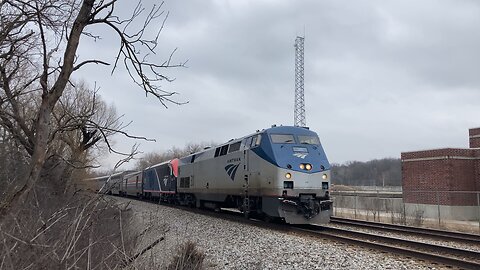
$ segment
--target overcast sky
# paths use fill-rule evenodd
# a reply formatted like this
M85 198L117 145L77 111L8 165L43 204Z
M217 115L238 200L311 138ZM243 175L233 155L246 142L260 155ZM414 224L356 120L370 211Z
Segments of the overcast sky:
M178 48L173 62L188 61L188 67L167 71L168 75L176 78L175 82L161 84L164 89L179 92L176 100L190 102L181 106L171 105L167 110L153 97L147 96L131 82L123 69L110 76L110 68L89 66L74 75L100 87L100 95L109 103L114 104L126 122L133 121L127 130L133 134L154 138L157 142L141 142L140 150L146 152L167 150L173 146L181 147L190 142L224 142L276 124L293 125L294 87L294 42L296 36L305 34L305 90L307 126L318 133L330 162L341 163L354 160L364 161L387 157L400 157L400 152L445 147L468 148L468 128L480 127L480 1L473 0L389 1L317 1L255 0L250 1L202 0L166 0L163 8L170 13L160 39L157 61L165 59L173 49ZM107 34L102 41L94 42L83 38L79 52L80 56L95 56L111 62L118 47L118 40ZM116 137L116 147L127 152L134 141ZM132 11L135 2L124 0L117 11L122 14ZM115 158L107 156L101 163L111 167ZM143 1L147 7L159 1ZM102 29L95 29L95 33L103 33Z

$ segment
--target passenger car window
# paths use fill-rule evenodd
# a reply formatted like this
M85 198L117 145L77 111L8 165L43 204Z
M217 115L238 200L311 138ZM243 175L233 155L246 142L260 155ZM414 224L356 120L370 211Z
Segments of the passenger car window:
M282 143L293 144L295 143L294 136L289 134L271 134L270 136L273 143Z

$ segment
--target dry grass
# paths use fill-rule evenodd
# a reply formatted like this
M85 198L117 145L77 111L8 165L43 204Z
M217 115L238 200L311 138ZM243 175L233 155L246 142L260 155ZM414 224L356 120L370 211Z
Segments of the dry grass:
M167 268L169 270L199 270L204 269L204 262L205 256L204 252L198 249L196 243L191 241L187 241L187 242L179 246L177 250L177 254L175 254L171 263Z
M173 261L167 269L204 269L205 254L197 248L193 242L188 242L181 246L169 256L160 256L157 250L164 250L163 244L169 229L167 225L168 221L159 222L162 218L156 215L154 211L148 211L146 215L140 215L141 209L137 209L138 213L131 210L129 202L125 200L118 200L109 196L95 194L87 192L62 193L45 182L43 186L38 186L24 204L11 209L9 214L0 219L0 270L9 269L141 269L165 269L168 261Z
M127 208L122 209L104 197L91 194L76 194L72 196L55 196L51 194L43 194L39 197L39 191L25 204L11 211L9 215L3 218L0 227L0 269L90 269L121 268L132 253L135 245L135 236L128 233L128 222L130 214Z

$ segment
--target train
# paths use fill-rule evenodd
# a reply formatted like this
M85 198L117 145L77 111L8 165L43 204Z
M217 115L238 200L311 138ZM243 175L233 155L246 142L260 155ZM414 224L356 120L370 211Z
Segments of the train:
M223 208L237 209L247 216L258 217L267 220L279 220L291 224L317 224L328 223L332 214L332 204L329 191L331 183L331 167L317 134L306 127L284 126L273 126L213 147L209 147L187 156L173 159L151 166L140 171L126 171L107 176L88 179L96 183L98 192L147 199L199 208L208 208L217 210Z

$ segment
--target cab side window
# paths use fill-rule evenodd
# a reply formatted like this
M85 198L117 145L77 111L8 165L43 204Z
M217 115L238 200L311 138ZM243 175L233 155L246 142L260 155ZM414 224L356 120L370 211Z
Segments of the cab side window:
M251 147L258 146L259 146L261 142L261 138L262 138L261 134L260 134L256 136L256 141L254 146Z
M256 146L257 136L253 136L252 139L250 146L250 148L252 148Z
M247 149L256 147L260 145L261 139L261 134L257 134L259 135L256 135L246 138L244 142L244 149Z
M245 142L244 147L245 145L245 149L249 149L252 142L253 137L248 137Z

